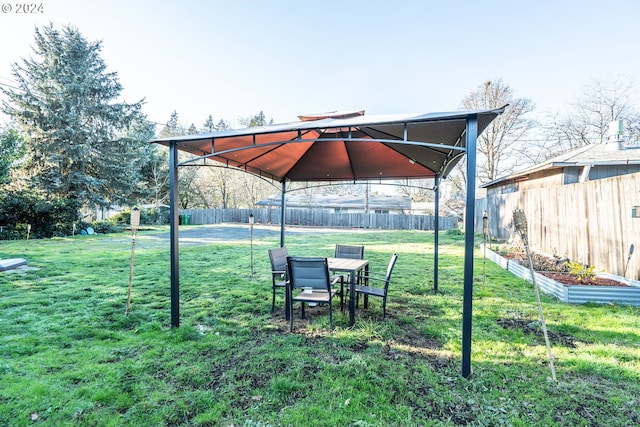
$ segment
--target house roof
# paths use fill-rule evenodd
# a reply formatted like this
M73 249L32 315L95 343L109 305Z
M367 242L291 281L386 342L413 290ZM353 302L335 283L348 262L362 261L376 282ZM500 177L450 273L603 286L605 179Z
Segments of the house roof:
M521 178L536 172L567 167L592 166L632 165L640 164L640 147L636 146L621 147L614 143L606 143L602 144L590 144L567 152L530 167L496 179L479 186L482 188L490 187L511 180Z
M352 208L356 208L363 209L365 205L365 200L364 196L315 194L308 195L306 194L287 194L285 201L286 207L292 208L327 208L334 209L339 208L343 209ZM369 196L368 201L369 209L392 210L406 210L411 209L411 198L404 196L399 196L386 195L382 196ZM280 206L281 200L281 195L275 195L256 203L259 206Z

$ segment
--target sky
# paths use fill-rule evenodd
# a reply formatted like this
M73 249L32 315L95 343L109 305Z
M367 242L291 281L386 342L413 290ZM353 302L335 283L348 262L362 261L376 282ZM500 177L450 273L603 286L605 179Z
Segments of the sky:
M36 13L26 13L20 2L0 0L0 84L12 85L11 65L31 56L35 28L52 23L55 27L74 26L90 41L102 41L102 57L110 72L116 72L123 87L122 98L130 103L145 99L144 111L151 121L165 124L174 110L183 125L201 127L209 115L241 128L239 120L262 112L276 123L295 122L299 114L362 109L368 114L423 113L459 110L463 98L487 80L501 80L511 88L515 97L529 98L536 105L535 115L566 111L592 82L626 78L637 82L640 77L640 24L640 2L635 0L484 0L326 0L322 1L266 0L112 0L96 2L69 0L35 0Z

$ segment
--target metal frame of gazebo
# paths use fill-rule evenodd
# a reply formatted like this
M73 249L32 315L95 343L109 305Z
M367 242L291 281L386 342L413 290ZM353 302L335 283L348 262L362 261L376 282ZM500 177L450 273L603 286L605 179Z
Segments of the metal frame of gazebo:
M472 313L473 287L476 154L477 137L496 117L504 112L505 106L496 109L408 115L365 116L363 111L300 116L299 122L260 127L157 139L150 141L169 147L171 302L171 323L175 328L180 325L178 167L185 165L211 165L213 161L269 179L280 182L282 187L280 244L284 247L285 207L286 184L291 181L352 181L433 178L435 182L434 289L438 288L438 250L439 220L438 211L441 182L465 154L467 158L466 166L467 184L464 233L465 239L462 334L462 375L467 378L471 372ZM190 152L194 157L181 163L178 159L178 151Z

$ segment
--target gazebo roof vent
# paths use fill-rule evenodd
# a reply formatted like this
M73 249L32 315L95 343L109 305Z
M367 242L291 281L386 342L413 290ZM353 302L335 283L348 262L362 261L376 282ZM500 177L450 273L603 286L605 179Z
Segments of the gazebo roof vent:
M356 110L352 111L337 111L322 113L316 113L312 114L300 115L298 117L300 121L313 121L325 119L329 118L336 119L342 119L351 118L359 116L363 116L365 114L365 110Z

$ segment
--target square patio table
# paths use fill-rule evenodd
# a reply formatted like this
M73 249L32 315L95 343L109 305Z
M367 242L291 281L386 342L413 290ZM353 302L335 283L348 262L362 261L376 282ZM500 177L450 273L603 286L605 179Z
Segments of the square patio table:
M365 277L368 273L369 261L364 259L338 258L327 258L328 268L331 272L336 272L349 273L350 277L349 284L349 327L353 326L355 322L355 284L357 273L364 269Z

